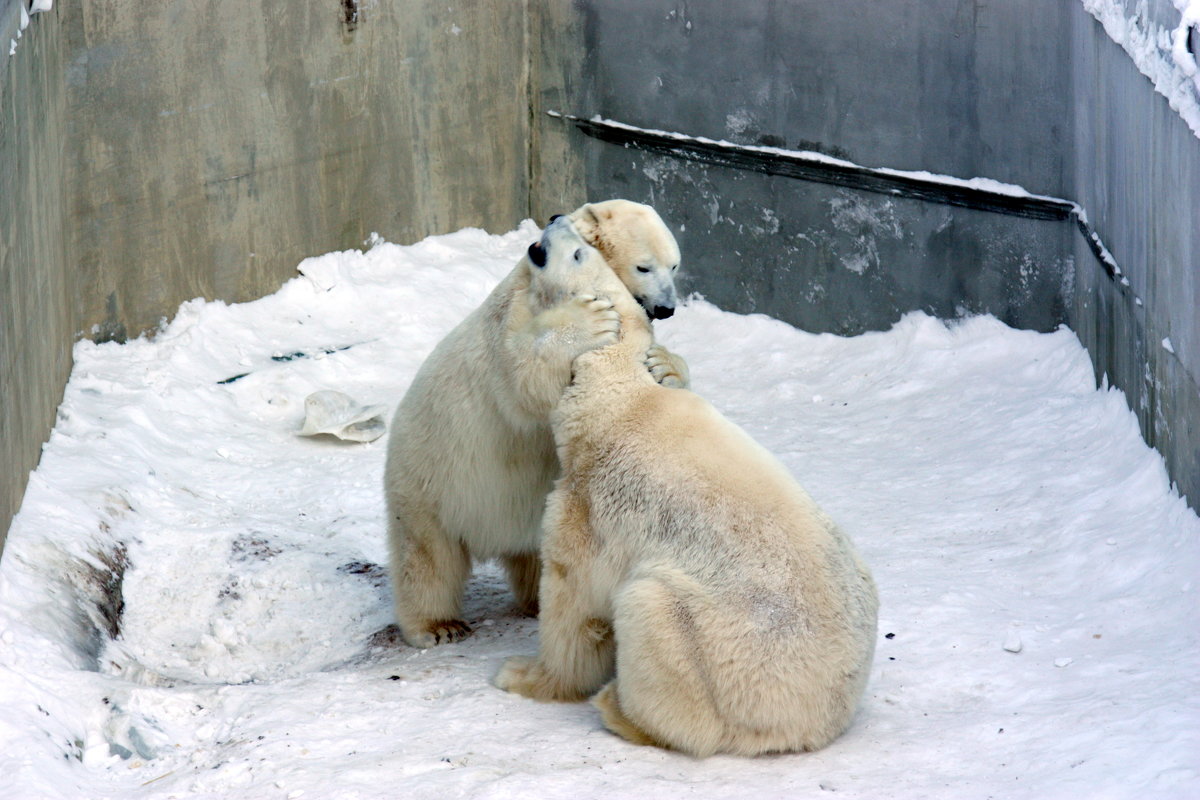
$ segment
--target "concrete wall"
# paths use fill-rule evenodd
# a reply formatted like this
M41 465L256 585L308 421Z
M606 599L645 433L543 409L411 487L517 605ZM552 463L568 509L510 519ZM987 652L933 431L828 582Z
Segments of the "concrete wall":
M1097 370L1125 392L1138 416L1144 438L1164 454L1170 471L1195 508L1200 506L1200 187L1200 140L1163 97L1151 91L1149 81L1089 14L1074 15L1070 40L1075 126L1072 196L1083 205L1124 273L1125 282L1110 280L1097 270L1081 271L1079 308L1071 324L1091 353ZM1142 9L1171 26L1179 18L1169 0L1156 0Z
M412 0L385 3L362 0L168 0L151 3L79 1L62 4L68 47L67 79L70 114L71 259L78 272L75 314L86 323L100 322L99 338L120 338L152 327L182 299L199 296L240 302L273 291L308 255L359 246L373 230L393 241L406 242L469 225L508 230L527 214L528 110L524 15L506 3L472 2L433 5Z
M65 46L60 25L52 14L38 14L22 35L15 53L8 55L9 44L19 30L18 4L0 1L0 183L0 463L4 470L0 486L0 545L13 513L19 506L29 472L36 466L42 445L51 429L67 378L75 327L70 311L70 263L66 254L67 200L69 196L62 169L67 157L66 110L63 67Z
M1014 182L1040 194L1063 195L1071 170L1070 70L1058 50L1069 29L1068 4L1057 4L1030 15L1028 3L983 4L964 0L911 0L893 3L700 2L649 4L635 0L586 0L578 4L578 38L586 79L570 83L553 110L742 144L816 151L864 164ZM654 203L680 230L689 284L728 309L766 312L807 328L848 333L888 326L907 310L922 309L941 316L990 311L1011 324L1045 330L1064 321L1074 281L1074 262L1064 227L679 160L608 145L575 135L589 196L626 195ZM563 128L562 122L540 118L542 129Z

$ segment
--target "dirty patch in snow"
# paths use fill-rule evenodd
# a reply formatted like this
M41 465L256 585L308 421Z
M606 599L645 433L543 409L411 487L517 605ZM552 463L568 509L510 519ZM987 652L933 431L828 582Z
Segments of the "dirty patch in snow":
M1200 795L1200 653L1194 616L1200 559L1200 521L1170 487L1161 459L1144 445L1120 392L1096 389L1086 354L1068 330L1046 335L1013 330L986 316L945 324L918 313L888 331L849 338L808 334L766 317L730 315L697 298L657 327L661 340L690 360L695 388L777 455L848 532L875 573L882 602L877 661L853 729L824 751L751 760L721 757L702 761L625 743L605 732L588 704L540 704L494 690L489 681L505 657L535 651L537 621L516 617L500 570L481 564L470 584L466 613L477 633L460 643L418 652L391 637L381 485L386 439L364 444L298 435L309 393L336 388L365 405L395 406L425 355L508 271L538 231L528 223L501 237L470 229L403 247L384 243L304 261L296 278L271 297L240 305L190 301L158 335L121 345L80 342L59 418L9 535L0 575L0 798L378 798L695 796L984 797L1184 797Z

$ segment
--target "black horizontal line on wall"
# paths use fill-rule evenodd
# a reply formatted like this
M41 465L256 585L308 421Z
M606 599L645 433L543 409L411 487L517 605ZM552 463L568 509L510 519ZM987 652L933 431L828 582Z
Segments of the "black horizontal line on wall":
M1024 194L1011 194L951 180L939 180L937 176L866 167L817 154L735 144L679 134L644 129L599 119L585 119L557 112L546 113L570 123L585 135L610 144L699 163L803 180L892 196L1037 220L1062 221L1073 220L1102 267L1113 280L1121 277L1121 271L1077 203L1061 198Z

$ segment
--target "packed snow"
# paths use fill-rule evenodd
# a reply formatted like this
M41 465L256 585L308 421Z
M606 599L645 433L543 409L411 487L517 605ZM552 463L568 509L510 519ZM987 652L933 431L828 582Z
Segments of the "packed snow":
M305 260L297 277L271 296L247 304L189 301L158 334L124 344L80 342L58 419L0 560L0 798L557 798L606 797L1182 798L1200 796L1200 657L1195 620L1200 521L1170 486L1161 458L1144 444L1120 392L1096 388L1087 356L1070 331L1041 334L1010 329L989 316L945 322L910 313L888 331L846 338L806 333L767 317L732 315L696 297L656 328L663 342L690 360L694 388L775 453L847 531L875 573L882 603L876 663L856 722L836 743L817 753L699 760L625 742L606 732L589 704L541 704L499 691L489 681L506 656L536 652L537 620L515 617L502 573L480 564L470 585L466 613L477 632L460 643L416 651L392 636L381 486L386 437L367 444L300 435L306 396L325 389L392 409L435 342L482 300L538 233L530 222L502 236L469 229L402 247L385 243Z
M1200 0L1154 0L1082 0L1085 9L1102 24L1107 35L1125 50L1140 72L1150 80L1157 92L1167 99L1170 106L1185 121L1196 136L1200 139L1200 75L1195 48L1200 40Z

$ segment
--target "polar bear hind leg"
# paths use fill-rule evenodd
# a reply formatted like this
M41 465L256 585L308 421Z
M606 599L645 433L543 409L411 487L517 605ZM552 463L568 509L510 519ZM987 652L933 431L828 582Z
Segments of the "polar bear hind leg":
M538 596L541 567L541 560L538 552L504 555L501 560L504 566L513 593L516 600L516 611L526 616L537 616L539 607Z
M424 648L461 639L470 634L471 628L461 617L461 604L465 584L471 570L471 558L466 545L443 532L435 515L424 510L408 508L401 513L390 509L390 570L398 625L406 641L414 647Z
M617 690L617 681L614 679L592 698L592 704L599 710L604 725L612 732L634 744L645 746L654 746L670 749L665 743L661 742L639 727L625 715L620 705Z
M726 726L712 703L708 660L697 634L695 615L706 601L689 578L671 569L647 569L624 586L615 598L614 630L617 643L617 676L595 700L607 727L615 733L635 743L654 745L703 757L727 748Z

